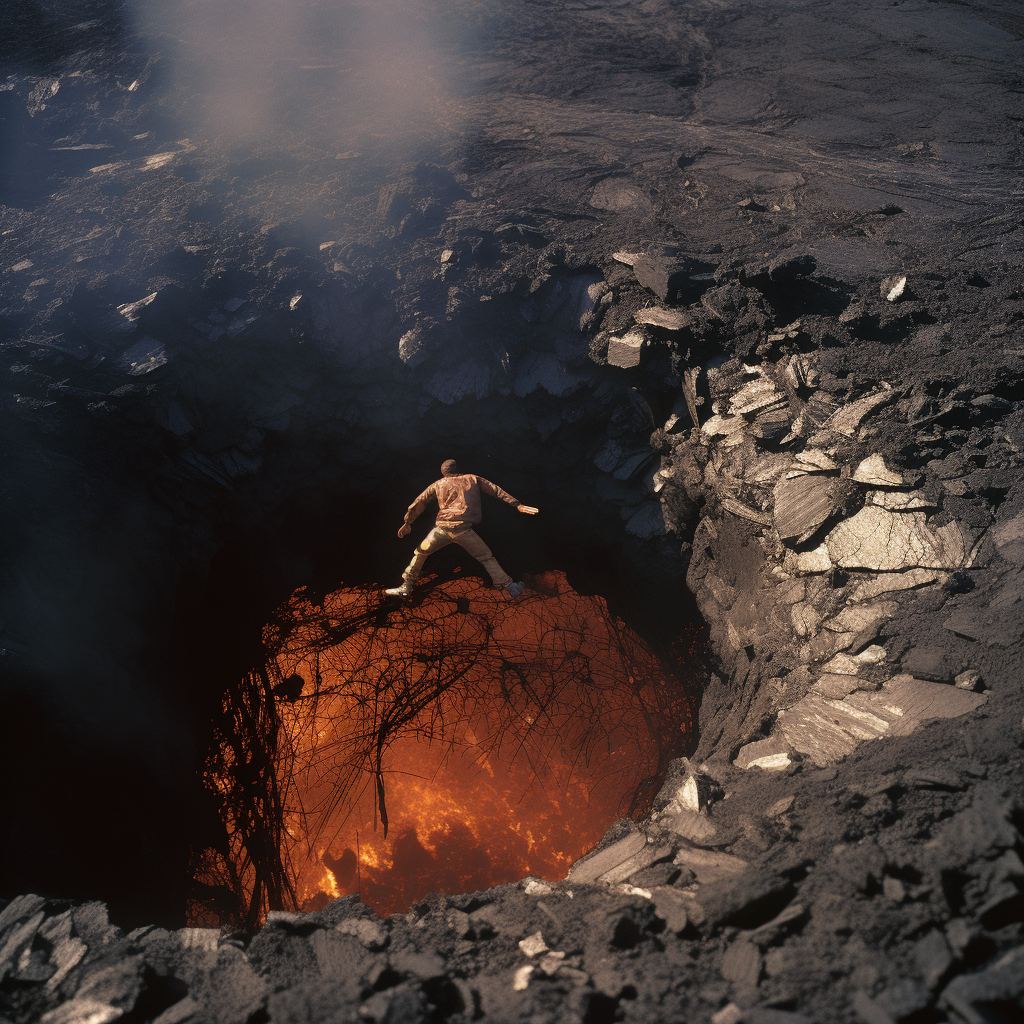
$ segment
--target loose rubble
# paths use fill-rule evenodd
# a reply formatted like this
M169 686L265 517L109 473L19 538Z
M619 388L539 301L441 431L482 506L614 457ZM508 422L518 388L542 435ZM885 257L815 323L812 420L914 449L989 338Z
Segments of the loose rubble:
M143 36L100 3L88 15L16 4L1 90L6 172L0 187L0 345L6 478L0 632L6 842L0 876L0 1018L21 1024L369 1021L711 1021L715 1024L988 1024L1020 1018L1024 912L1021 649L1024 632L1024 307L1017 120L1019 21L1007 5L857 2L838 19L820 5L492 5L446 10L443 32L458 56L413 71L424 106L407 125L347 62L283 54L252 96L305 97L265 138L195 119L205 81L174 32ZM297 586L391 578L395 479L417 479L440 451L481 463L545 509L544 533L516 571L561 566L622 603L624 616L667 644L698 607L708 671L697 749L674 761L648 816L622 821L562 879L531 878L484 893L433 895L385 921L348 896L315 913L273 912L259 931L180 927L191 855L213 828L196 781L226 675L248 670L265 613ZM344 34L328 10L298 50ZM893 66L901 67L900 103L882 92Z

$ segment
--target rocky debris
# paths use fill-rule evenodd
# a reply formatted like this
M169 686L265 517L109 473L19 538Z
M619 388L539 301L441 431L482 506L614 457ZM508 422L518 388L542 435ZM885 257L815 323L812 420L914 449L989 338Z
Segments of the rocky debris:
M354 498L387 501L395 479L414 479L440 448L474 446L548 490L555 527L544 543L590 571L592 551L609 552L608 578L639 581L635 621L680 623L684 572L709 629L699 751L684 772L698 798L676 789L646 822L618 829L580 869L611 849L601 876L432 899L385 923L335 904L319 917L273 916L257 937L207 929L118 933L102 908L17 897L0 910L0 1015L19 1021L186 1020L671 1019L800 1024L812 1020L987 1022L1019 1015L1021 898L1019 777L1022 503L1020 212L1015 201L1015 41L1009 15L970 4L941 12L863 3L843 21L809 18L800 49L770 21L793 13L729 3L688 10L668 54L657 12L573 12L573 47L549 23L563 8L520 4L483 21L497 36L500 59L465 25L467 89L441 88L460 139L432 142L432 116L417 114L411 153L400 131L369 132L338 154L339 74L272 138L239 141L230 130L194 132L189 112L210 106L196 84L107 13L88 23L16 4L11 23L29 34L0 92L4 128L2 340L8 544L0 649L14 702L5 745L13 878L44 878L47 891L130 891L135 915L170 918L186 897L174 887L197 829L183 759L151 717L172 722L201 751L210 719L188 719L223 682L206 671L205 632L182 636L181 622L203 616L216 557L285 581L277 601L321 560ZM880 146L870 131L880 69L899 52L903 106L887 108L886 138L937 124L935 139ZM376 518L337 569L376 579L385 545ZM133 771L101 775L117 720L132 723ZM254 617L274 602L243 572L225 600ZM853 88L817 104L822 53ZM551 949L527 958L517 944L538 932ZM942 101L953 87L974 120ZM788 69L768 90L762 67ZM184 667L169 695L167 665Z

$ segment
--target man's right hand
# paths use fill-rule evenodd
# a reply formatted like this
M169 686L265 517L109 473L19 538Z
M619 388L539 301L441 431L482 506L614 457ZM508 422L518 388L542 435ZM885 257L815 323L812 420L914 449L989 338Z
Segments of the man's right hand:
M531 514L531 515L536 514L540 511L538 508L522 504L517 505L517 509L520 513Z
M398 537L401 538L408 536L411 531L411 527L407 524L403 524L403 525L398 531Z

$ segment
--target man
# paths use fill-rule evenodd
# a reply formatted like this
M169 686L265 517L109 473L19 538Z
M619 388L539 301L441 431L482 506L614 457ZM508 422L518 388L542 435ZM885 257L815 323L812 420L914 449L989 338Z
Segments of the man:
M511 599L518 597L524 590L523 583L513 581L500 567L486 544L471 527L481 521L481 492L501 499L526 514L537 514L537 508L520 504L514 497L484 478L471 474L460 474L454 459L448 459L441 467L442 477L425 489L409 507L398 536L404 539L411 531L411 524L424 510L431 498L438 500L439 509L435 526L417 548L411 561L403 574L404 584L385 591L388 596L409 597L426 559L434 551L456 542L481 563L488 572L495 586L506 590Z

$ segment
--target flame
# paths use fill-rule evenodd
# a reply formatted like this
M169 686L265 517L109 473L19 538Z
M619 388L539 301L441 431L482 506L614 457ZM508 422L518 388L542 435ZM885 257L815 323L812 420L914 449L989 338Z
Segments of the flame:
M297 592L286 608L287 627L269 635L281 680L302 676L302 695L281 704L283 748L290 758L284 841L300 907L320 905L330 897L356 891L380 913L401 912L432 890L471 891L533 875L556 880L600 837L644 781L654 776L691 732L693 697L636 635L610 614L603 599L575 594L560 574L550 573L535 583L536 591L515 605L470 577L448 580L412 608L379 606L361 588L340 589L315 607ZM389 827L385 836L377 778L384 788ZM407 714L395 728L388 718L398 707ZM364 629L349 628L365 618Z
M684 751L691 739L699 690L694 630L671 643L667 663L610 612L602 598L576 594L560 573L547 573L516 603L469 577L422 583L413 603L382 602L376 589L342 588L316 604L298 591L263 632L272 659L265 673L249 673L234 697L225 697L224 732L205 769L207 783L222 805L228 847L198 851L194 871L199 894L190 911L192 924L216 925L221 918L257 922L260 910L294 901L299 908L318 909L337 896L356 892L381 914L402 912L431 891L474 891L533 875L557 880L622 814L643 812L669 759ZM279 842L286 875L265 854Z

